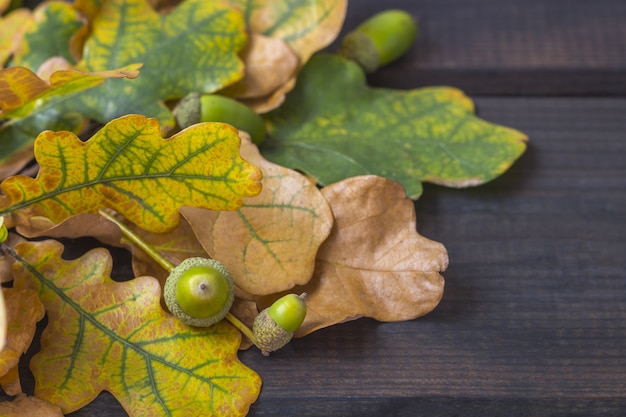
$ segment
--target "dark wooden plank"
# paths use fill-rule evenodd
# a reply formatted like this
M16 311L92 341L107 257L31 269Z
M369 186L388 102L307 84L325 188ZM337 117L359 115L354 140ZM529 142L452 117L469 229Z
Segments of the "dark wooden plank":
M380 70L369 78L373 85L400 88L409 88L428 85L454 85L473 95L606 95L618 96L626 93L626 2L619 0L505 0L390 0L377 2L350 2L345 28L349 30L374 12L388 8L402 8L417 16L420 22L420 34L417 42L408 55L392 66Z

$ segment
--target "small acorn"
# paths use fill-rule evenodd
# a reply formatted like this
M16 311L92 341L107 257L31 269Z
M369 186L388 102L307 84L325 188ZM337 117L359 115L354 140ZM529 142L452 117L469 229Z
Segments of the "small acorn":
M193 257L185 260L173 269L164 286L164 296L166 304L171 313L186 324L198 327L208 327L220 321L227 315L234 301L234 284L227 269L219 261L198 257Z
M305 300L306 294L299 295L293 294L288 294L277 300L269 307L263 310L255 319L253 323L253 333L256 339L256 343L263 355L268 356L270 352L276 351L286 345L292 339L293 335L300 327L305 318L307 310Z
M239 130L245 131L250 135L252 142L258 145L264 140L266 132L265 123L261 117L248 106L234 99L216 94L206 94L190 93L179 102L174 109L173 113L178 124L181 128L185 128L194 124L202 122L221 122L230 124Z
M371 73L395 60L408 51L417 37L418 28L416 20L404 10L390 9L374 15L360 25L355 29L344 36L341 43L339 54L358 63L366 73Z

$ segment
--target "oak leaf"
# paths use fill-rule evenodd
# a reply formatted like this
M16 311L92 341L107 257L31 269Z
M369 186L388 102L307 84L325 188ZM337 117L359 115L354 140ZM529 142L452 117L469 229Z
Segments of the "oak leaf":
M25 416L32 417L63 417L63 413L59 407L35 397L22 394L16 397L13 401L2 403L2 417L21 417Z
M343 24L347 8L347 0L313 0L301 2L278 2L270 0L259 0L252 2L244 0L232 0L233 4L241 8L246 18L246 25L254 33L263 37L255 41L265 40L260 45L252 46L252 50L245 56L247 75L239 85L232 86L236 91L244 86L243 93L236 96L259 113L264 113L276 108L282 104L286 93L292 89L295 84L297 72L311 56L331 43L338 35ZM267 88L264 95L257 91L251 93L248 89L255 91L258 83L255 79L267 79L269 75L278 82L277 74L283 79L271 92ZM274 73L267 69L270 63L266 61L269 55L278 61L277 50L284 56L275 67L280 69ZM262 49L272 48L271 55ZM274 46L281 40L285 45ZM233 91L229 89L226 94L233 95Z
M36 289L45 307L50 321L41 338L41 351L32 358L30 366L35 378L35 396L60 406L65 414L76 410L90 402L103 390L111 392L131 416L193 415L244 416L250 405L258 396L261 382L259 376L240 362L236 356L241 337L239 331L224 321L204 330L187 326L159 307L161 288L156 279L147 276L120 283L108 278L113 264L106 249L94 249L78 259L70 261L61 260L63 246L55 241L21 243L15 248L14 287Z
M436 307L443 294L444 280L440 273L448 267L448 256L444 245L421 236L416 230L416 219L413 201L407 197L402 186L394 181L375 176L363 176L348 179L323 188L322 192L331 205L335 221L331 234L318 251L314 276L307 285L294 288L292 292L307 293L307 317L295 336L302 336L321 328L361 317L368 317L383 321L395 321L410 320L428 313ZM274 301L267 299L265 305Z
M242 13L226 2L198 0L186 0L168 14L159 14L144 0L110 0L91 7L83 2L81 8L89 9L94 15L91 22L92 30L84 45L83 56L77 67L92 72L139 63L143 64L141 76L131 83L122 83L110 80L100 87L80 95L72 105L71 109L80 109L86 117L105 123L119 116L136 113L159 119L165 132L174 126L174 118L164 101L181 98L192 92L210 93L238 81L243 75L243 64L237 54L245 46L247 39Z
M37 292L29 289L3 288L2 292L5 300L5 311L0 311L0 316L5 315L7 334L6 343L3 349L0 349L0 384L3 390L9 395L18 395L21 391L18 370L18 364L21 357L29 348L35 334L36 323L44 317L44 307L39 298Z
M224 89L220 93L239 99L252 99L270 96L277 90L295 76L300 63L297 54L281 38L271 38L252 32L248 44L241 54L245 64L245 73L242 80Z
M0 184L0 215L8 214L14 222L27 229L31 216L44 216L56 224L78 213L95 213L106 207L116 210L141 228L155 232L163 232L173 229L179 222L178 209L184 205L195 205L216 210L231 210L240 208L243 197L259 194L261 174L259 169L239 157L239 139L236 129L229 125L220 123L197 124L167 139L161 138L159 121L138 115L129 115L110 122L85 143L70 132L43 132L37 137L34 154L41 167L37 179L21 176L10 177Z
M84 23L83 19L70 3L54 1L55 2L44 2L38 5L33 12L33 22L25 31L20 42L15 51L13 58L13 65L23 66L39 73L39 69L44 62L53 57L61 57L69 62L76 63L70 48L72 39L78 30L83 27Z
M16 172L32 159L32 146L36 136L45 129L79 131L83 123L83 118L77 113L63 113L59 106L77 93L100 85L108 78L133 78L137 76L139 66L131 66L117 70L94 73L86 73L74 70L55 71L48 80L42 79L32 71L24 67L12 67L0 70L0 117L7 120L0 127L0 180Z
M258 196L246 199L239 211L219 212L189 207L181 208L181 213L189 223L206 251L211 257L219 260L229 269L237 287L250 294L263 295L286 290L296 285L302 285L311 278L315 264L315 256L320 245L328 237L333 221L329 205L315 185L299 173L266 161L259 153L258 148L248 140L242 142L241 153L244 158L260 167L263 172L263 189Z
M4 16L0 16L0 67L4 67L4 64L19 46L22 37L24 32L29 26L32 20L32 12L25 8L20 8L13 10Z
M401 182L410 197L417 198L422 192L421 180L454 187L465 187L484 183L503 173L526 149L526 135L516 130L486 122L475 115L472 101L459 90L448 87L429 87L412 90L398 90L368 87L363 69L355 63L336 55L318 54L311 59L300 73L296 85L280 108L265 115L269 134L261 148L263 155L272 162L303 171L317 179L323 186L354 176L373 174Z
M231 0L231 3L241 8L246 19L246 25L250 30L268 37L275 37L285 40L298 55L302 63L306 62L313 54L328 45L336 38L340 31L344 21L347 8L347 0L317 0L277 2L273 0Z

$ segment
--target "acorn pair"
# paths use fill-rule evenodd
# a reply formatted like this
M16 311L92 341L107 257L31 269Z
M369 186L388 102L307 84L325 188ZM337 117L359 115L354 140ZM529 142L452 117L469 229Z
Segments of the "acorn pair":
M175 316L185 323L197 327L208 327L218 322L226 317L234 301L234 285L229 272L221 263L215 260L198 257L194 257L185 260L173 269L165 284L164 293L165 301L168 308ZM294 333L301 325L306 315L305 295L287 294L276 301L269 307L265 309L255 318L252 331L254 339L252 342L266 355L283 347L292 339Z

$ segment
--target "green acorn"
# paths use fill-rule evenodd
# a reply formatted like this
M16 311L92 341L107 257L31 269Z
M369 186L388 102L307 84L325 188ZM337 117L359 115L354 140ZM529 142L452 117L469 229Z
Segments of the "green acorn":
M256 342L263 355L268 356L270 352L276 351L286 345L292 339L293 335L300 327L305 318L307 310L305 300L306 294L299 295L293 294L288 294L277 300L269 307L263 310L255 319L253 325L253 332Z
M250 136L253 143L259 144L264 140L266 131L263 119L249 107L242 103L232 98L214 94L207 94L201 95L197 93L191 93L184 97L174 108L173 113L179 126L185 128L194 124L202 122L221 122L230 124L239 130L247 132Z
M234 284L227 269L219 261L198 257L194 257L185 260L173 269L164 286L164 296L166 304L171 313L186 324L198 327L208 327L222 320L228 313L234 301Z
M409 14L403 10L391 9L379 13L371 17L360 25L354 30L345 35L342 41L339 54L358 63L366 73L371 73L395 60L407 52L416 40L418 29L416 20Z

